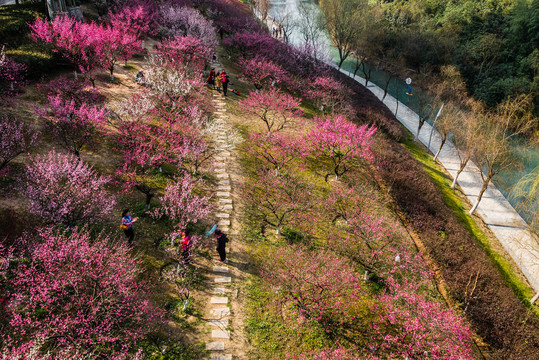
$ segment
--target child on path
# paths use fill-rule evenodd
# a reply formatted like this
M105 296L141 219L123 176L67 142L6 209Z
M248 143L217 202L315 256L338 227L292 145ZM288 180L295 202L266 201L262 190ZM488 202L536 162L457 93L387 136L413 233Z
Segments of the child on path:
M217 62L217 53L214 52L212 56L212 60L213 62Z
M220 93L221 91L222 77L221 73L218 73L215 80L216 80L217 91Z
M191 241L191 233L190 231L186 229L185 231L181 232L182 237L181 244L182 251L182 255L181 255L183 259L185 264L189 263L190 259Z
M217 247L216 249L219 254L220 258L219 262L220 261L224 263L229 263L226 259L226 244L228 241L227 235L223 233L220 229L216 229L214 233L214 235L217 241Z
M122 213L122 222L120 228L125 231L124 232L127 238L128 238L128 242L129 246L133 246L134 235L133 226L132 228L133 223L137 221L139 217L132 218L129 214L129 209L125 209Z

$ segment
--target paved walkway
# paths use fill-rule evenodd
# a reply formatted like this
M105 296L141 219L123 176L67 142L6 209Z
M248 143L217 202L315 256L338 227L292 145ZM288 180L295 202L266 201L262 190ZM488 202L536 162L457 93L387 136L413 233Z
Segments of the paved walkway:
M209 312L207 317L211 333L212 342L206 343L206 350L211 351L211 360L231 360L233 356L230 352L234 347L231 341L231 334L230 330L233 319L231 309L233 300L231 285L232 281L227 264L216 262L211 275L214 283L213 295L210 299ZM233 202L231 196L231 189L230 176L227 170L227 164L230 160L230 148L231 144L228 138L230 127L226 121L226 105L220 94L214 93L213 101L216 107L215 115L216 129L215 142L218 153L214 160L215 172L218 179L218 186L216 194L218 205L215 215L218 219L218 228L227 234L230 229L233 212ZM229 245L227 251L227 259L230 255L231 250Z
M497 188L491 182L476 211L484 220L520 268L534 289L539 293L539 241L526 229L526 223ZM457 182L470 202L474 204L480 190L482 182L478 167L470 160L464 170L460 175ZM459 167L459 159L454 146L451 142L447 140L438 158L440 162L454 178ZM399 102L396 118L409 130L416 135L419 119L417 114L405 105ZM431 124L425 123L420 131L419 140L427 146L432 128ZM388 94L383 102L394 114L397 103L395 98ZM435 129L432 138L430 148L436 151L441 143L441 137ZM370 82L367 88L381 100L384 92L381 88ZM364 78L357 76L353 79L364 85ZM349 76L348 72L341 69L341 72Z

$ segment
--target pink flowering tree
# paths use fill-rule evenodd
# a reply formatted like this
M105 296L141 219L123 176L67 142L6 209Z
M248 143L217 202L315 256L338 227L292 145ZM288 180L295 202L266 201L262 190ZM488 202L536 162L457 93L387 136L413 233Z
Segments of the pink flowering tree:
M41 109L35 109L36 113L41 116L47 128L50 129L62 147L80 157L80 151L86 146L94 146L101 129L105 122L108 112L104 107L90 106L85 103L77 105L75 100L65 100L59 95L48 96L48 107Z
M150 304L148 288L138 279L141 273L139 261L131 255L128 247L124 244L114 244L108 236L101 234L93 239L86 227L58 233L47 227L34 234L28 257L19 261L8 285L12 290L8 305L9 313L9 332L4 338L6 349L34 348L36 358L46 358L48 352L73 353L86 358L108 358L121 359L130 351L136 353L135 343L150 332L152 324L160 319L161 312Z
M289 246L278 248L261 272L262 280L277 292L273 303L285 317L291 314L298 318L298 327L304 321L313 321L329 333L337 331L339 327L353 319L353 313L349 310L354 307L364 294L360 287L361 282L348 260L338 257L328 250L316 251L309 251L302 248Z
M73 100L76 106L80 106L83 104L99 104L104 102L104 96L99 93L97 88L89 88L90 85L88 81L84 81L80 79L76 79L64 77L59 77L46 83L42 83L36 84L37 88L44 94L51 96L60 96L62 100L69 101Z
M102 34L101 45L103 54L103 67L107 68L110 72L111 81L114 80L114 66L121 60L127 61L138 50L137 45L137 36L127 31L127 29L114 26L110 26L102 29Z
M357 165L359 160L372 161L371 145L376 128L372 126L363 125L359 126L353 123L348 121L342 116L337 116L326 120L320 119L316 120L316 126L309 135L309 139L313 144L317 155L327 160L331 163L332 173L338 177L341 176ZM324 176L327 182L331 172Z
M151 212L152 217L157 219L165 217L172 221L174 225L174 233L184 230L189 223L196 223L211 213L212 209L209 196L204 196L198 193L200 186L202 185L201 180L195 180L192 176L187 173L183 173L168 184L164 191L164 195L160 198L162 207L155 209Z
M278 173L289 164L296 160L304 158L310 151L301 137L297 137L292 134L281 132L271 133L268 135L261 133L254 132L250 134L250 142L247 149L252 158L260 161L259 164L266 164Z
M53 150L45 155L37 155L31 159L27 167L26 179L22 181L21 188L30 201L29 210L40 217L48 224L63 224L67 226L72 226L76 224L93 222L109 214L113 209L116 203L114 197L109 194L105 188L109 181L106 177L101 176L89 165L72 155L58 153Z
M5 169L9 162L13 160L21 154L29 151L31 147L35 146L38 142L39 133L25 126L24 122L20 121L16 118L11 118L6 115L0 118L0 173Z
M386 279L389 289L376 297L377 305L374 310L378 315L372 324L370 348L383 358L425 358L439 360L446 359L461 360L459 359L469 360L473 359L471 332L463 320L451 310L434 300L428 300L418 292L416 285L398 283L395 279L400 275L395 275Z
M190 35L184 36L179 36L177 35L172 38L163 40L162 42L157 45L155 52L163 57L168 65L173 68L181 69L182 70L187 69L197 73L201 73L211 57L212 49L207 47L200 39Z
M30 25L33 41L40 41L53 46L55 52L59 52L64 57L74 64L80 71L87 74L94 85L93 71L100 68L105 67L104 63L107 54L104 50L104 41L107 35L106 27L92 22L88 23L80 22L67 16L59 16L50 21L37 18L34 23Z
M161 5L159 12L160 14L160 31L165 37L184 36L191 36L200 39L207 48L213 50L217 45L217 40L212 23L205 18L199 11L190 7L173 5L172 3Z
M23 64L19 64L5 54L3 45L0 49L0 94L10 95L14 95L19 89L25 86L26 82L25 80L27 67Z
M245 200L252 205L248 211L257 219L262 223L262 233L268 225L276 228L276 234L280 234L282 227L293 223L304 215L312 206L312 200L313 192L311 188L307 183L297 176L291 174L283 173L276 176L274 171L261 170L249 178L243 186L243 195Z
M155 3L152 1L134 0L122 4L113 12L109 13L110 24L115 28L122 29L132 35L139 40L144 40L147 35L155 35L159 19L159 13Z
M300 105L300 100L288 94L283 93L276 89L271 89L258 92L250 92L249 97L240 101L240 107L249 114L258 118L263 121L267 129L267 134L278 131L290 126L303 112L297 107Z
M244 59L240 59L240 65L242 69L242 74L246 80L253 84L257 90L270 87L288 80L287 72L280 66L269 60L257 57L248 60Z
M349 105L346 101L347 97L346 88L339 82L328 76L321 77L317 77L309 83L309 88L304 95L309 99L313 100L318 109L327 114L348 114L350 111Z

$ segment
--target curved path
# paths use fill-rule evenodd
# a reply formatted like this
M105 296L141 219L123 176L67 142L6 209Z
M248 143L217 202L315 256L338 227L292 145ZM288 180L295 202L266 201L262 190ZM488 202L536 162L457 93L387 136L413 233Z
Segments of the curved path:
M526 222L522 218L515 210L500 191L491 183L485 193L476 211L482 218L520 268L533 288L539 295L539 240L528 231ZM470 202L474 203L482 186L482 181L478 167L470 160L464 171L460 174L457 182ZM442 149L438 158L441 164L445 167L453 178L459 167L459 158L453 144L448 140ZM403 103L399 102L396 118L412 133L416 136L419 119L417 114ZM397 106L397 100L389 94L382 100L384 90L370 82L366 87L376 96L394 113ZM420 131L419 140L427 147L432 129L431 124L425 123ZM432 134L431 149L438 149L442 139L435 129ZM362 85L366 82L361 76L352 77ZM348 72L341 69L340 72L352 78Z

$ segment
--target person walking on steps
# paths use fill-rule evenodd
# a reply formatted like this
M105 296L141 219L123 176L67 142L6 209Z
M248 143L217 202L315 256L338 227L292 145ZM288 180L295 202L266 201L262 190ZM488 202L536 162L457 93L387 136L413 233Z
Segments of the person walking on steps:
M213 67L210 71L207 81L208 84L214 89L215 89L215 85L216 75L215 70Z
M222 77L221 73L217 73L217 75L215 79L217 88L216 90L220 93L221 91Z
M125 231L124 232L127 238L128 238L128 242L129 246L133 246L134 234L133 227L133 223L137 221L139 217L132 218L129 213L129 209L125 209L122 213L122 222L120 228Z
M214 235L217 241L217 247L216 249L219 254L220 258L219 262L228 263L227 259L226 258L226 244L228 240L227 236L221 230L217 229L216 229L214 233Z
M221 79L223 90L224 97L225 96L227 96L228 84L230 82L229 75L223 70L221 74Z
M181 255L183 260L185 264L188 264L190 260L191 240L191 233L190 231L186 229L185 231L181 232L182 238L181 243L182 253Z

